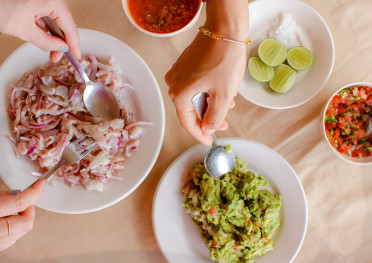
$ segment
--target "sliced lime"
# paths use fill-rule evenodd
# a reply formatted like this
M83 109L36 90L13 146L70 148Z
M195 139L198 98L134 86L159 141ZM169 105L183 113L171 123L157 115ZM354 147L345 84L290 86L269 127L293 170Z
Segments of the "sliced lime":
M291 88L295 82L297 77L297 73L294 69L284 64L280 64L275 70L273 79L269 82L270 87L275 91L279 93L284 93L288 91Z
M288 64L294 69L300 71L305 70L311 67L313 60L313 55L309 50L304 47L300 46L296 46L288 50L287 59Z
M274 75L274 71L273 67L269 66L262 62L260 58L258 57L252 57L249 59L248 66L248 70L253 79L260 82L266 82L270 81L273 77Z
M262 61L266 64L270 66L277 66L283 63L285 60L287 56L287 50L285 46L282 43L275 39L265 39L259 46L258 50L258 54Z

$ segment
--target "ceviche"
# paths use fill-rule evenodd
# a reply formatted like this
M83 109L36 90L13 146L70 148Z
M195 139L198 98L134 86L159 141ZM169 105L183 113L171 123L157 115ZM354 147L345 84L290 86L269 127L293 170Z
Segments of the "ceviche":
M107 180L113 179L120 180L119 173L124 167L124 162L126 158L130 157L132 152L138 149L142 130L141 125L152 124L149 122L136 120L134 114L123 105L122 93L124 89L133 88L131 84L121 79L120 70L114 63L113 58L109 59L107 63L103 63L97 56L89 55L82 58L80 62L85 71L92 81L100 82L112 89L119 102L121 118L111 121L107 121L92 117L88 112L83 103L83 94L85 85L68 60L64 58L57 64L50 63L32 72L26 72L17 84L10 89L9 96L9 108L8 112L11 119L13 136L12 141L18 156L26 155L32 160L36 160L42 169L34 175L40 175L50 169L60 160L63 150L69 143L77 138L87 135L91 137L98 143L98 147L78 163L62 167L53 178L53 180L62 179L71 186L82 185L88 190L96 190L101 191Z
M325 114L325 131L331 145L340 152L349 156L359 158L369 156L372 154L372 137L366 136L372 114L372 88L368 86L355 86L341 90L338 94L333 97L329 104Z

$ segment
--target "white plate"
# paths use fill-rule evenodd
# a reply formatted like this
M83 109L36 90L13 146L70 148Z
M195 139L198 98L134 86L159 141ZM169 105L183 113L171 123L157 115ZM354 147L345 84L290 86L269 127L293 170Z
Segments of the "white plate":
M255 263L287 263L292 261L297 254L302 244L306 232L307 222L307 206L305 194L301 184L293 168L276 152L266 146L251 140L236 138L221 138L218 143L231 145L237 157L242 158L248 165L249 169L257 174L262 174L267 180L269 184L268 189L277 194L281 194L283 203L280 218L281 225L274 235L274 246L275 250L255 259ZM153 226L158 244L167 260L173 263L190 263L212 262L209 258L209 252L204 243L198 230L182 206L182 194L181 190L187 182L187 174L192 165L203 160L209 147L200 144L191 148L176 159L166 171L158 185L153 204Z
M302 72L298 72L298 76L295 84L287 93L283 94L276 93L269 87L268 83L260 83L254 80L246 69L244 78L239 90L239 93L247 100L257 105L268 108L279 109L291 108L305 103L318 93L325 85L331 73L334 62L334 45L331 33L327 25L321 16L312 8L303 2L295 0L260 0L249 3L250 15L250 27L248 37L252 40L252 44L247 48L247 58L257 55L258 46L264 39L268 38L267 33L270 27L270 22L273 18L277 17L283 12L289 13L301 29L301 37L302 43L298 43L311 50L314 56L313 64L311 68Z
M73 214L90 212L99 210L114 204L127 196L138 187L151 170L159 154L163 139L165 122L164 106L161 93L156 80L148 66L138 54L122 42L104 33L85 29L79 29L80 41L83 55L95 54L102 58L114 57L116 63L122 69L122 76L129 80L135 87L135 94L130 94L134 102L132 106L138 120L145 120L153 122L153 126L144 126L139 149L133 156L125 161L125 167L121 173L122 181L109 181L102 192L93 191L89 192L81 186L72 188L61 182L53 186L49 185L46 189L45 193L36 205L50 211ZM0 96L3 102L0 106L0 129L0 176L11 189L23 189L36 179L31 173L39 167L26 158L17 159L6 136L11 134L9 118L6 112L8 104L6 95L12 85L27 71L33 70L47 63L50 55L28 43L26 43L13 52L4 62L0 69Z

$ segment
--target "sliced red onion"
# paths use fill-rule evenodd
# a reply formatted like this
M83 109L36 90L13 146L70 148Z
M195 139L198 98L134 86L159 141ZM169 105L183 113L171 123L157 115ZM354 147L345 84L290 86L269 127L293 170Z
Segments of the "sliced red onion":
M28 124L24 125L26 128L33 129L38 129L43 127L56 119L56 117L52 117L54 118L51 118L47 120L42 123L29 122Z
M124 129L127 130L128 130L136 126L147 125L151 125L154 123L147 121L136 121L138 122L133 122L127 125L126 125Z
M133 85L129 83L125 82L123 84L122 82L121 88L129 88L133 90L135 89Z
M54 77L53 76L53 80L58 83L62 85L67 86L67 87L70 86L69 84L65 82Z
M15 119L16 118L11 110L7 110L7 112L11 120L14 121Z
M31 154L33 151L34 153L34 151L36 148L36 140L33 145L29 148L26 154Z
M118 148L119 148L122 141L121 138L121 136L119 136L118 139L118 143L117 144Z
M68 105L68 101L61 101L51 97L47 97L49 98L47 99L55 104L60 105L58 106L66 107Z
M108 180L113 180L122 181L122 178L118 176L110 176L112 177L107 177Z
M14 95L16 91L24 91L32 94L35 93L36 93L35 90L29 88L23 87L16 87L16 86L12 88L10 92L11 92L10 100L10 104L13 111L15 112L16 110L15 111L14 100Z
M79 84L78 86L74 91L70 99L68 100L71 101L79 94Z
M44 174L37 172L31 172L32 175L38 177L40 177Z
M82 121L79 117L74 114L70 112L66 112L67 114L80 121Z
M38 78L42 85L48 86L47 85L47 84L44 79L44 78L39 75L38 74Z

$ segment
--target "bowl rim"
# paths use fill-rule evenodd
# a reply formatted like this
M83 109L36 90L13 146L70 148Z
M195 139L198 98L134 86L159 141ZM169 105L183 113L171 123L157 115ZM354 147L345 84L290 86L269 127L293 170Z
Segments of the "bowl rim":
M322 116L321 118L322 124L322 133L327 143L334 153L339 157L345 161L346 161L352 164L361 165L371 165L372 163L372 157L368 157L358 158L350 157L345 154L339 153L330 143L325 132L325 114L330 102L334 96L342 90L353 86L365 86L372 87L372 83L370 82L352 82L354 83L347 84L342 87L334 92L329 99L328 99L321 112ZM371 160L364 160L368 158Z
M140 31L148 35L161 38L170 37L174 36L186 31L192 27L193 27L197 20L199 19L204 3L202 0L199 0L199 6L198 10L192 20L190 20L188 24L187 24L183 27L173 32L167 33L156 33L148 31L139 26L134 20L129 11L128 6L128 0L122 0L122 5L126 15L131 24Z

